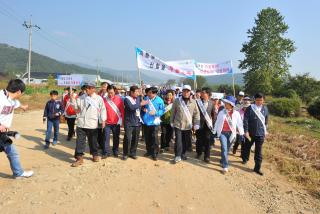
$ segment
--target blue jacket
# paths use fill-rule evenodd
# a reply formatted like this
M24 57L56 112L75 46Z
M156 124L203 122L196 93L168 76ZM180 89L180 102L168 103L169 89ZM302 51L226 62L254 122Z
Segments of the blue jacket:
M128 98L125 98L124 101L125 112L124 121L124 126L140 126L141 124L139 117L137 115L137 108L140 113L140 106L141 98L139 97L137 97L136 102L136 104L132 104Z
M61 101L55 100L57 101L51 100L49 100L46 104L44 111L43 117L45 117L52 120L53 119L59 119L62 114L63 114L64 110L63 106ZM56 113L60 114L58 115L60 116L56 116Z
M260 136L264 137L265 135L265 133L262 122L260 120L253 110L251 106L249 106L246 110L245 112L243 121L244 129L245 132L249 132L249 134L251 137ZM263 106L261 110L261 112L264 116L265 118L265 126L268 127L268 120L269 114L268 110L266 106Z
M154 115L150 115L148 112L152 110L149 104L143 107L147 109L147 112L142 111L142 118L145 125L150 126L159 125L161 124L155 124L154 122L156 118L156 117L160 117L164 114L165 108L164 101L158 96L157 96L152 100L151 101L154 106L156 110L156 114ZM146 97L145 96L144 100L148 100L150 98Z

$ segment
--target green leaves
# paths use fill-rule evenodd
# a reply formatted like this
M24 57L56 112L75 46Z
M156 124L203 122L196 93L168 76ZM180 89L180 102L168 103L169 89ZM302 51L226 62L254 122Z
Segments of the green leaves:
M239 68L247 71L244 77L245 83L245 88L247 93L253 94L259 91L267 94L271 94L275 88L279 85L288 74L290 65L286 61L287 59L296 49L292 40L284 37L284 34L288 32L289 26L284 22L284 18L276 9L270 8L262 10L257 16L255 20L255 26L247 31L248 35L249 41L244 43L241 52L245 54L244 60L240 60Z

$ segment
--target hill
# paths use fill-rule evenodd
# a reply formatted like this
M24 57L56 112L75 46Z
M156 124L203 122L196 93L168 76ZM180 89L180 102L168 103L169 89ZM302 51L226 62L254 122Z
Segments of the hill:
M32 60L31 77L40 78L46 78L50 74L56 75L57 74L69 74L73 73L88 74L96 74L96 70L82 67L77 65L73 64L64 63L43 55L39 54L35 52L32 52ZM8 44L0 44L0 73L10 75L12 76L16 74L21 74L25 73L26 69L27 62L28 56L28 50L7 45ZM110 74L105 74L107 73L101 75L102 78L108 79L112 79L114 77Z

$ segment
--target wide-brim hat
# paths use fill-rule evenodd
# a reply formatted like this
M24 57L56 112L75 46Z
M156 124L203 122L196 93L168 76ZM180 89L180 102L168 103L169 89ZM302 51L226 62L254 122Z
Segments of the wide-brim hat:
M94 82L84 82L83 86L90 87L94 87L95 89L96 85Z
M234 107L235 107L236 99L236 98L232 96L228 96L224 99L221 100L225 103L228 103Z

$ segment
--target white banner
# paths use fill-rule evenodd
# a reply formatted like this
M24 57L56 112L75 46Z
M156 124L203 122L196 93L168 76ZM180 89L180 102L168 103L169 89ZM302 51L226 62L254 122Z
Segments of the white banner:
M219 63L211 63L213 64L205 63L198 63L198 61L195 65L195 75L200 76L209 76L216 75L233 74L232 63L231 61L225 61L227 62Z
M77 86L81 85L81 84L83 81L83 77L80 75L58 75L57 80L57 85L60 86Z
M222 63L199 63L194 60L180 60L178 61L168 61L165 63L178 66L184 69L190 71L194 71L195 76L209 76L218 75L231 74L233 73L231 61L227 61Z
M173 62L169 62L169 63L162 60L139 48L136 48L136 55L138 68L162 73L167 74L169 74L181 77L189 78L193 79L194 77L193 73L193 69L184 68L184 67L180 65Z

